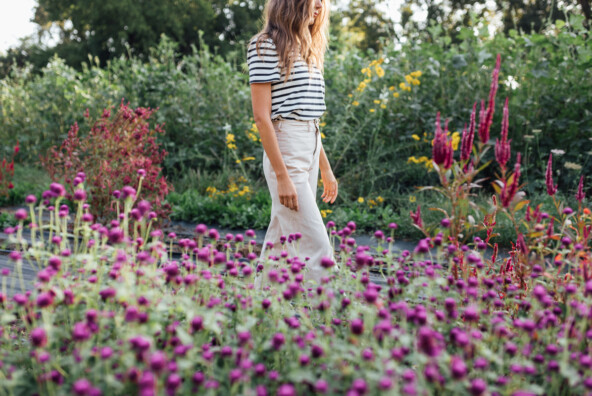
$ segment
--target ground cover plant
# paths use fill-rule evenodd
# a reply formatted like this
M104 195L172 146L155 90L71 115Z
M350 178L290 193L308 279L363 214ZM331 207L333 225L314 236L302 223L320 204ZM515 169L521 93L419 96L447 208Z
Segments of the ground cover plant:
M34 195L26 197L27 208L14 213L18 226L7 228L10 258L21 281L19 293L6 294L7 270L2 271L0 335L0 392L8 394L144 395L201 393L258 395L347 394L537 395L542 394L580 395L592 391L592 329L589 318L592 307L592 276L590 244L592 213L586 205L583 176L576 191L577 210L556 199L552 155L548 157L544 183L555 210L546 212L533 199L527 200L520 180L521 154L513 155L507 133L510 114L505 100L500 135L493 148L498 171L491 200L479 225L466 211L475 203L471 192L481 185L477 175L494 161L482 163L492 124L501 58L497 56L488 101L477 114L476 104L460 140L460 153L454 155L453 140L437 114L431 160L440 184L423 188L446 196L450 206L438 208L442 218L437 226L425 226L420 206L409 215L424 236L413 250L394 254L391 249L399 226L395 222L374 233L376 248L356 244L356 222L338 228L332 220L326 224L337 252L334 260L325 257L320 264L328 271L321 284L310 287L302 283L307 260L287 255L287 244L298 244L302 234L286 235L279 242L284 248L280 256L259 257L254 252L254 232L224 235L199 223L190 239L156 230L150 202L139 199L145 172L139 171L139 189L125 185L120 216L108 224L95 223L85 194L79 193L74 214L63 204L67 189L54 182L39 202ZM506 216L514 225L517 237L508 257L500 257L493 241L499 216ZM25 292L21 272L25 260L39 269L34 290ZM265 274L264 290L255 290L253 284L256 274ZM480 227L487 233L484 239L470 233ZM78 189L84 192L86 176L81 173ZM48 224L43 222L45 210L53 213ZM486 254L486 247L494 245L493 255Z

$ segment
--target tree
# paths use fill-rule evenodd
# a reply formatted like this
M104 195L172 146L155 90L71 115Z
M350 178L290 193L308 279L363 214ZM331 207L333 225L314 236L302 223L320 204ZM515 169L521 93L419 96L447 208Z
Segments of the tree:
M394 29L393 23L378 7L386 2L383 0L350 0L345 9L333 12L333 19L331 26L338 36L365 51L371 48L375 51L379 51L381 47L381 39L392 37Z

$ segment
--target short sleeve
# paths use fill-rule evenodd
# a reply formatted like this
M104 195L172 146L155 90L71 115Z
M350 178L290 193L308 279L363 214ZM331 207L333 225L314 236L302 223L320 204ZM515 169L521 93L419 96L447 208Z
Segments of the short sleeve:
M247 55L247 62L249 70L249 83L263 83L280 81L281 77L281 72L279 66L279 60L275 46L269 38L268 40L261 41L259 51L260 57L257 53L256 44L256 40L251 41L248 48Z

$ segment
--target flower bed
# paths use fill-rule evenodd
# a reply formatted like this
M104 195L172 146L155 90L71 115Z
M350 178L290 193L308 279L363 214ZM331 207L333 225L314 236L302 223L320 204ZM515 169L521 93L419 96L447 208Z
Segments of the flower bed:
M264 291L253 290L253 277L261 268L254 253L243 256L238 250L252 251L253 234L220 236L217 231L199 224L194 238L176 241L185 250L180 260L172 260L170 246L175 237L152 229L146 202L135 202L136 192L127 188L124 215L137 208L144 216L125 217L106 226L92 223L87 204L80 200L73 234L67 234L61 186L52 185L50 208L29 199L30 211L20 210L15 215L21 225L7 230L13 243L22 247L10 253L17 273L24 260L33 260L41 266L35 291L8 296L3 292L1 300L0 389L5 394L192 394L375 394L383 391L405 394L520 394L581 394L592 387L589 320L592 280L588 280L589 250L563 237L556 243L564 259L550 263L543 255L532 255L532 272L523 286L507 263L483 257L484 241L477 240L465 245L449 244L437 237L422 240L413 252L405 251L398 257L389 252L396 227L393 223L388 237L380 230L374 235L379 243L376 253L354 243L355 223L338 230L329 222L333 240L342 247L337 264L325 259L328 276L319 287L303 288L303 261L286 255L269 258L265 264L278 266L268 274L272 286ZM369 269L377 264L388 268L382 285L369 281ZM31 244L22 239L22 223L31 219ZM45 209L54 211L52 224L36 223ZM299 243L297 234L282 243ZM51 230L45 241L40 229ZM463 270L454 275L452 268L460 265ZM573 215L563 215L564 226ZM581 217L589 223L589 214Z

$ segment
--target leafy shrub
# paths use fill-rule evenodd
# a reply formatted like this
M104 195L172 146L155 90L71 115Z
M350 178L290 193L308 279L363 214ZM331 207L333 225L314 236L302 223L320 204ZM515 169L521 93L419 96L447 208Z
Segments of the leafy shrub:
M590 57L591 41L579 15L571 15L566 25L551 24L540 34L512 33L490 37L486 31L464 28L459 31L459 42L454 42L437 26L432 26L405 43L391 43L380 53L367 58L353 48L328 52L325 71L327 112L322 121L323 143L340 184L340 201L355 201L359 196L380 195L391 205L400 195L409 193L416 185L437 183L437 174L422 172L430 153L435 114L439 111L450 119L449 130L460 134L470 115L471 106L487 90L494 54L501 53L504 61L500 73L499 96L510 96L508 107L512 116L508 134L516 150L523 153L522 176L530 196L545 190L540 176L550 150L556 149L565 152L554 168L563 175L558 181L562 190L575 189L580 175L592 172L591 112L592 100ZM33 77L24 69L18 69L0 84L0 140L12 143L18 135L23 149L21 161L29 160L65 138L67 127L77 121L81 124L86 107L93 114L125 97L135 106L159 107L156 122L167 124L167 135L162 137L162 145L169 153L163 165L166 175L177 177L192 169L246 176L254 184L264 185L259 161L243 162L243 158L261 159L262 147L250 138L252 127L250 96L244 64L245 48L237 44L236 52L223 59L205 48L189 56L178 57L170 40L164 38L146 62L135 58L113 60L103 69L92 63L78 73L55 58L41 76ZM236 150L226 147L229 133L234 135ZM501 114L499 110L494 116L494 125L501 125ZM483 172L483 177L495 178L492 168ZM484 21L475 20L472 26L487 25ZM486 159L494 159L491 150Z
M131 184L139 191L140 180L144 180L141 197L150 202L159 219L167 219L170 212L170 206L163 201L172 188L161 173L161 165L167 153L161 149L157 137L165 133L160 125L150 126L149 120L155 110L140 107L133 109L122 102L114 116L109 109L105 109L101 117L93 123L87 114L90 131L86 136L79 137L79 128L77 122L72 126L60 148L54 146L41 161L54 182L65 182L68 189L67 199L75 199L75 191L86 176L90 189L90 200L93 213L99 219L115 218L121 210L118 199L124 186Z

